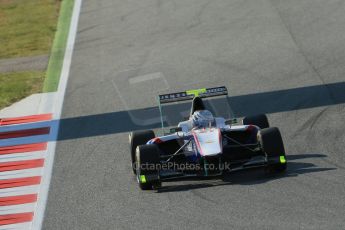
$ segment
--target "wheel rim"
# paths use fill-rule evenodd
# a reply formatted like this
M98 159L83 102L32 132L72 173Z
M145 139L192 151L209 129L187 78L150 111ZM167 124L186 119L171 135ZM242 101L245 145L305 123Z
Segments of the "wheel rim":
M139 151L136 151L135 160L135 164L136 178L138 183L140 184L140 166L139 168L140 163L138 155L139 155L138 152Z

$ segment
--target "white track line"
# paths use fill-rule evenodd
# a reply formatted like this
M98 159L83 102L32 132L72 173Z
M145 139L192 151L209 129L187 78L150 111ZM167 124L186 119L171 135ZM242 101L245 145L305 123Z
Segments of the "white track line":
M11 179L21 178L38 176L42 176L42 172L43 172L42 168L33 168L29 169L17 170L10 171L0 172L0 180Z
M141 83L146 81L150 81L160 79L158 78L163 78L163 74L159 72L155 73L153 73L139 76L135 77L129 78L129 80L128 80L130 84L134 84Z
M0 226L0 230L26 230L30 229L31 225L30 221L29 223L13 224Z
M74 47L77 31L79 18L82 2L82 0L75 0L74 5L73 13L71 21L69 34L65 52L64 60L60 78L58 90L55 97L54 102L53 120L58 121L53 123L51 127L51 136L53 141L49 142L47 152L45 163L44 171L41 183L38 202L37 203L37 207L33 221L32 225L32 229L36 230L40 230L42 226L47 200L52 171L55 152L56 146L56 142L58 135L59 126L62 110L70 69Z
M37 194L39 191L39 185L30 185L32 186L27 186L17 187L1 189L0 192L0 197L16 196L32 194Z
M11 162L16 161L27 160L40 159L45 157L46 155L46 151L36 151L34 152L22 153L8 154L0 155L0 163L5 162Z
M16 205L6 206L0 206L0 215L17 214L19 213L34 212L35 208L35 203L31 203L27 204Z

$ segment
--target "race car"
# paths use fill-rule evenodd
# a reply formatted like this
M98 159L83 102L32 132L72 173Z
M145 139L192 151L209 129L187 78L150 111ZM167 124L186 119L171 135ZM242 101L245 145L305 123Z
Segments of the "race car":
M153 130L134 131L129 134L129 141L133 172L141 189L145 190L161 188L163 181L168 181L173 179L189 177L213 177L222 176L224 172L239 170L256 167L265 167L269 173L285 172L287 165L284 144L279 129L275 127L270 127L266 115L260 115L250 116L240 119L232 117L231 111L227 118L215 116L214 111L224 111L227 106L221 105L219 98L225 98L228 105L228 89L224 86L211 88L204 88L182 92L159 95L159 106L163 135L157 137ZM177 103L171 107L169 111L176 111L180 103L191 99L191 107L188 118L180 122L168 132L164 132L165 117L162 113L162 105Z

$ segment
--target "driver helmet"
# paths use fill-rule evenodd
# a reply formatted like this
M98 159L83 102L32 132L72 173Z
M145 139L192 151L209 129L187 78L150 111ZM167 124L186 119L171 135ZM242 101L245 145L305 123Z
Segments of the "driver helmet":
M214 126L215 124L215 119L211 112L207 110L197 110L199 111L195 111L192 116L192 119L194 127L205 127Z

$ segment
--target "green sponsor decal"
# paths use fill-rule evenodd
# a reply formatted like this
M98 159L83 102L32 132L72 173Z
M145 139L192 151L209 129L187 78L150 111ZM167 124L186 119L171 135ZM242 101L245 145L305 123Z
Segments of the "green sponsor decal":
M207 89L205 88L201 88L203 89L188 90L186 92L187 95L190 95L199 96L199 94L202 94L207 92Z
M142 183L146 183L146 179L145 175L140 175L140 182Z
M285 164L286 162L285 156L280 156L280 163Z

